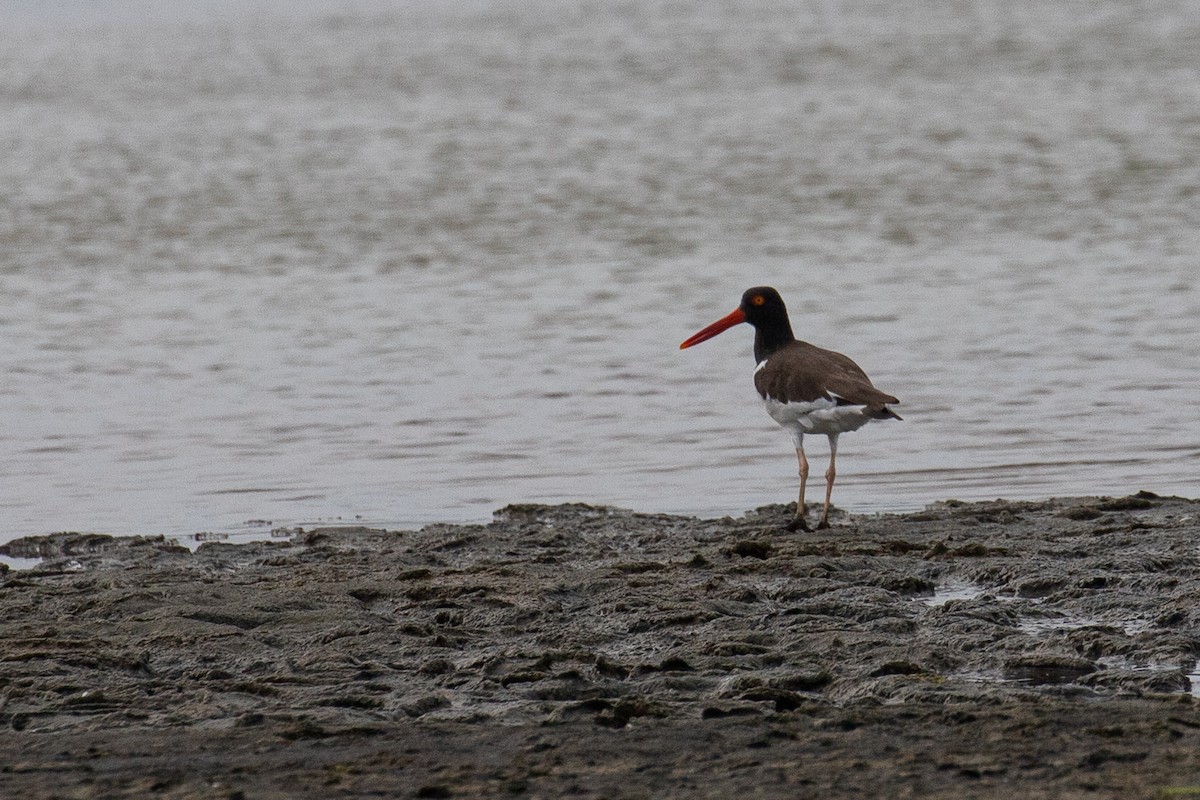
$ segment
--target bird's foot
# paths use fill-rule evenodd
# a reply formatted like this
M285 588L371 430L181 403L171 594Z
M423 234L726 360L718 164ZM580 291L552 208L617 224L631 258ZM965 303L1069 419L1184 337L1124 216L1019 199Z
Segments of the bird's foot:
M828 521L828 517L822 516L816 527L817 530L821 530L828 529L831 527Z
M811 530L803 516L798 515L785 525L785 529L790 532L794 532L798 530L807 532Z

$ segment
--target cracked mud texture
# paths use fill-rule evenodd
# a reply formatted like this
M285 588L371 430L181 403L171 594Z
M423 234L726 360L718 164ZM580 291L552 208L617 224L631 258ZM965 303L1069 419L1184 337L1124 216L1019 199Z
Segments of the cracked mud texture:
M33 569L0 572L0 797L671 797L1164 797L1200 794L1200 706L1193 692L1200 642L1200 502L1142 492L1126 497L938 504L916 514L836 517L830 531L789 533L780 528L792 509L771 505L738 518L707 520L578 505L506 507L486 526L433 525L416 532L347 528L295 531L286 541L202 544L194 553L168 540L67 534L18 540L0 547L4 555L43 558Z

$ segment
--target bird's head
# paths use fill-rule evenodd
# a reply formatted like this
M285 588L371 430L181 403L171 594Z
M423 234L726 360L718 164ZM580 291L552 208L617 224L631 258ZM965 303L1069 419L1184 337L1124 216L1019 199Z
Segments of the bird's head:
M786 307L778 291L771 287L763 286L749 289L745 291L737 308L729 314L694 334L680 345L680 349L685 349L714 337L737 324L748 323L757 328L761 326L776 326L787 322L787 314Z

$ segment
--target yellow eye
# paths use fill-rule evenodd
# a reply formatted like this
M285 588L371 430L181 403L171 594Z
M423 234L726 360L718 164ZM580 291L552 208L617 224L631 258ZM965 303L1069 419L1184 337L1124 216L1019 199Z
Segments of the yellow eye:
M761 295L756 295L751 298L751 303L756 306L762 306L765 302L765 298Z

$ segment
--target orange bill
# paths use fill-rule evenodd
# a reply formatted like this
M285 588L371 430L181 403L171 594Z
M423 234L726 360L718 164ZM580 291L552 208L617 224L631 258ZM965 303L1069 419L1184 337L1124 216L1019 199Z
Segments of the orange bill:
M729 328L745 322L745 315L739 307L726 316L699 331L681 343L680 349L685 349L714 337Z

